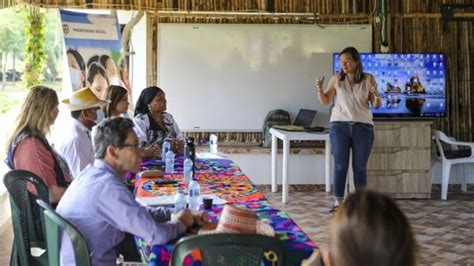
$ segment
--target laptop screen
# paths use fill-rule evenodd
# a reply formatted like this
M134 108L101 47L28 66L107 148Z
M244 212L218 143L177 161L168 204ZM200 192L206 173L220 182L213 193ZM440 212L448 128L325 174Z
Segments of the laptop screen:
M301 126L305 128L310 127L317 112L318 111L305 109L300 109L293 124L293 125L297 126Z

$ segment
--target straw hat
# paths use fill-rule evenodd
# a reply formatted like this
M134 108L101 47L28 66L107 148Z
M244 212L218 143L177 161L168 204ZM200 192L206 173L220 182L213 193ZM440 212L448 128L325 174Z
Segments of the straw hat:
M67 105L71 112L72 111L76 111L83 110L91 108L104 106L106 104L110 102L110 101L101 100L87 87L85 87L74 92L70 98L71 99L66 99L62 101L63 103Z
M269 225L263 222L257 220L257 215L254 211L247 209L234 206L228 204L224 206L219 222L210 223L205 225L199 230L198 234L200 235L204 234L225 233L234 233L257 234L265 235L270 236L274 236L275 232L273 228Z

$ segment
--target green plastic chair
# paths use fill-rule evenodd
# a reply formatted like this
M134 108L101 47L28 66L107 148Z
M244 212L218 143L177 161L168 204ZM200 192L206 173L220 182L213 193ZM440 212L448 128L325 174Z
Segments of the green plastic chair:
M43 237L43 223L39 208L34 199L37 198L49 203L49 192L45 183L37 175L25 170L10 170L4 177L3 181L9 193L12 217L14 236L14 240L11 257L10 265L49 265L46 252L37 257L31 254L31 248L39 248L44 250L46 245ZM38 193L37 197L29 193L27 189L28 183L31 183L36 189ZM35 224L34 213L37 217L37 222L41 220L40 224Z
M39 199L37 201L38 205L42 207L44 216L44 220L49 260L51 266L60 266L60 252L62 232L65 232L71 240L74 251L76 265L87 266L91 265L89 249L85 239L78 229L58 214L45 202Z
M262 265L262 260L273 262L272 265L285 265L286 261L286 248L283 242L277 238L262 235L250 234L242 234L221 233L217 234L210 234L187 237L180 240L176 245L172 254L171 265L183 265L183 261L190 252L196 249L200 251L202 259L202 265L209 265L216 266L223 265L230 266L234 265L257 266Z

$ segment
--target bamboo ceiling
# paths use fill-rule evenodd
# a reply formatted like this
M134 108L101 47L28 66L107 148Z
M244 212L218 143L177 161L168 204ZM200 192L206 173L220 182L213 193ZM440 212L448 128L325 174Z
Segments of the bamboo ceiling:
M434 128L442 130L451 136L464 141L474 141L474 94L471 89L474 85L474 46L473 42L474 0L310 0L133 0L49 0L45 1L33 0L0 0L0 8L18 4L29 4L44 7L95 8L99 9L148 10L147 24L150 28L155 29L159 23L169 22L182 23L288 23L296 24L319 23L368 23L374 26L374 52L381 52L381 24L378 19L381 2L386 2L386 33L389 52L444 52L447 56L447 117L435 119ZM443 4L458 5L470 5L467 10L454 13L454 20L443 21L441 13ZM156 45L150 45L150 73L147 78L150 83L156 82ZM152 30L147 38L150 43L156 43L156 31Z

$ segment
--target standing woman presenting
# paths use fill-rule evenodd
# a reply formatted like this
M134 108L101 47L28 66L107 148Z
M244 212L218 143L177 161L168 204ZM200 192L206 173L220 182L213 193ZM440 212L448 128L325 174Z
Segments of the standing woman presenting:
M316 85L318 98L322 105L328 105L334 101L334 105L330 119L330 140L333 147L334 161L334 192L335 202L333 207L330 212L335 211L344 198L344 193L349 162L350 149L352 148L353 168L355 187L357 191L365 187L367 183L367 164L374 139L373 115L369 107L379 108L381 105L381 99L377 89L377 85L372 75L368 73L364 74L359 52L353 47L346 47L339 55L342 70L331 78L327 87L323 91L323 86L324 78L316 78Z

